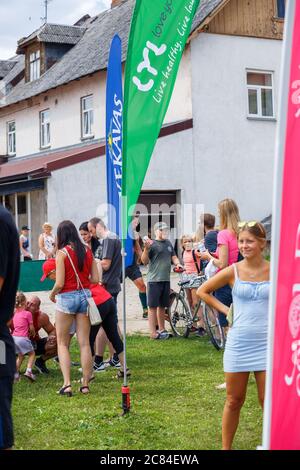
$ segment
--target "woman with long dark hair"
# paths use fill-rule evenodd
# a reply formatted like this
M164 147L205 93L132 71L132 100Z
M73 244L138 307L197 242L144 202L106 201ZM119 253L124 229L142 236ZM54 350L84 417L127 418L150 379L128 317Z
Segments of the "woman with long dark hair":
M59 390L59 394L63 395L72 396L70 373L69 332L74 318L76 318L76 330L78 343L80 348L81 362L83 374L82 385L80 392L84 394L89 393L89 383L92 367L92 357L89 343L90 323L87 313L88 302L86 297L92 297L89 288L90 283L99 283L99 277L96 263L93 257L91 250L82 243L80 239L75 225L70 221L64 221L59 224L57 231L57 244L58 250L56 258L56 282L49 296L50 300L56 303L56 325L59 361L64 380L63 387ZM77 275L84 289L82 289L78 280Z

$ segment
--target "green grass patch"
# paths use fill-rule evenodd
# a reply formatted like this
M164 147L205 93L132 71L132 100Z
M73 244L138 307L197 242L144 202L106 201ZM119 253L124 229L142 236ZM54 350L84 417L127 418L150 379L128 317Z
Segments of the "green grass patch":
M222 353L216 351L206 338L173 339L166 341L152 341L142 336L132 336L127 339L128 355L128 364L132 372L130 381L131 401L131 413L125 417L121 417L121 382L116 379L116 369L97 374L96 380L91 384L91 395L84 396L78 392L80 375L77 368L72 368L72 381L74 396L70 398L59 396L55 393L63 383L59 367L51 360L47 364L51 372L49 376L39 375L36 383L32 384L23 379L15 387L13 409L16 449L68 449L123 450L127 449L154 450L187 450L219 449L221 445L221 419L225 396L225 391L216 390L214 386L223 382L222 361ZM234 449L254 449L261 443L262 415L257 399L256 386L252 377L249 382L247 399L242 411L239 429L235 441ZM72 346L72 360L79 360L76 342Z

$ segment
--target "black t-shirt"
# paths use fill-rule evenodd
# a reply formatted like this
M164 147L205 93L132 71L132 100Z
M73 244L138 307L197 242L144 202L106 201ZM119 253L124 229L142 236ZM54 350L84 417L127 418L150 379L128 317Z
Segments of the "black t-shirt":
M6 325L8 321L12 318L14 310L16 293L18 286L20 262L19 237L16 226L10 213L0 204L0 277L4 278L4 282L0 294L0 377L10 375L14 371L15 363L15 359L14 344Z
M99 240L99 245L95 253L95 258L101 260L106 259L111 260L111 265L109 271L103 271L103 275L102 280L109 293L114 294L120 292L121 288L121 284L120 280L122 271L122 267L121 242L117 235L111 232L110 231L108 237L102 240Z
M95 254L99 246L99 240L93 237L91 239L91 249L94 256L95 256Z
M205 248L211 253L215 253L217 249L217 241L218 231L210 231L205 235L204 242Z

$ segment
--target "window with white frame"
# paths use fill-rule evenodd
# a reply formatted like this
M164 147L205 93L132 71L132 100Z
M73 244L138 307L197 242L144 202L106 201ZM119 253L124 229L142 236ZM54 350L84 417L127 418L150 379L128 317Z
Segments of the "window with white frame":
M247 70L247 82L248 104L248 117L253 118L271 119L275 118L274 107L273 73L271 72L255 71Z
M36 51L32 53L30 53L30 81L36 80L36 79L40 78L40 51Z
M10 156L14 156L16 153L16 126L15 121L12 121L7 123L7 147L8 155Z
M40 144L41 148L49 147L50 145L50 113L49 109L40 112Z
M90 95L85 97L81 98L81 105L82 125L81 123L82 131L82 138L89 138L94 136L93 131L94 118L93 107L93 95Z

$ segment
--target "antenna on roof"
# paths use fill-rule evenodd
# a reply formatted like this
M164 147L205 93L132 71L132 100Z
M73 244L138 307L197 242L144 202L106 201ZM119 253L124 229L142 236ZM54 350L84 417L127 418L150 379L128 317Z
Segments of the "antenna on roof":
M48 7L49 3L53 0L44 0L45 16L43 17L41 17L41 19L45 25L48 21Z

